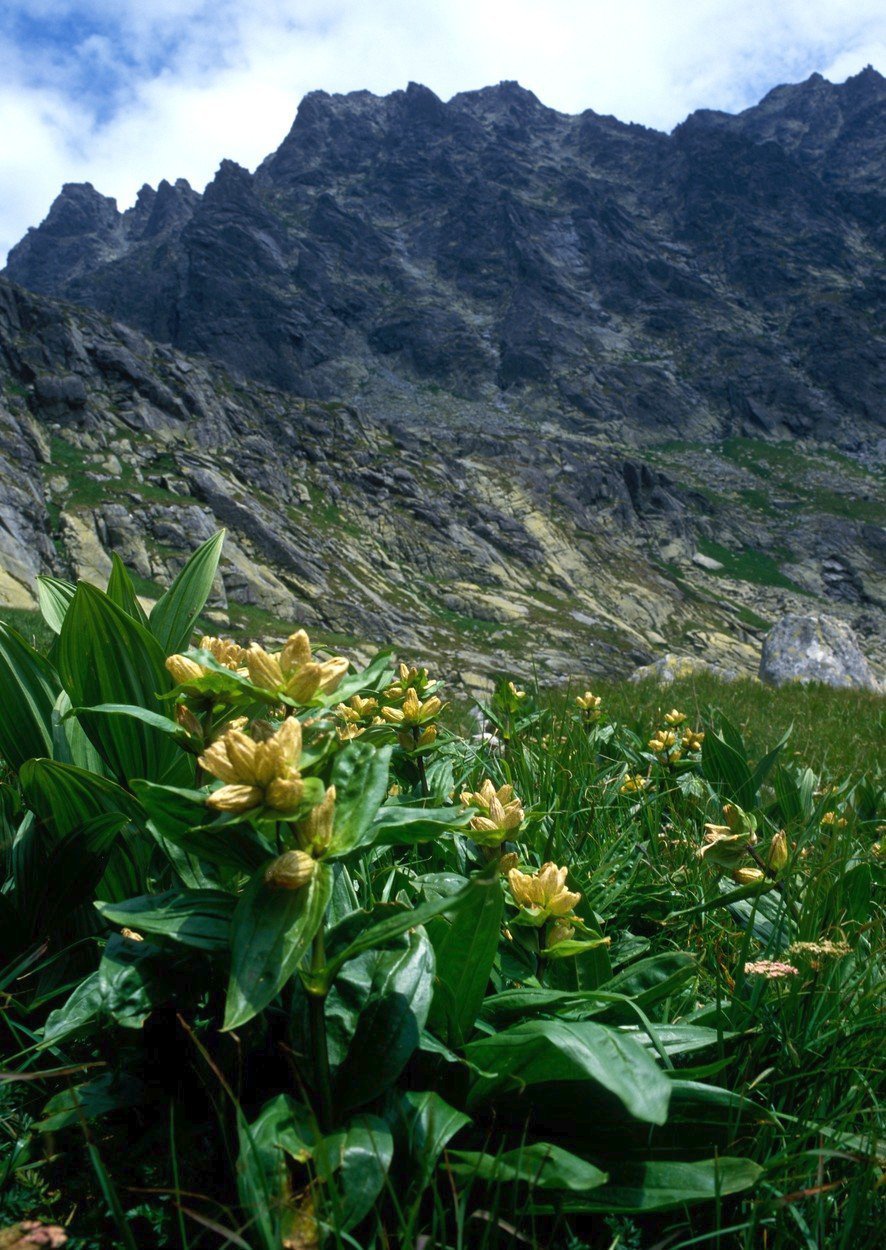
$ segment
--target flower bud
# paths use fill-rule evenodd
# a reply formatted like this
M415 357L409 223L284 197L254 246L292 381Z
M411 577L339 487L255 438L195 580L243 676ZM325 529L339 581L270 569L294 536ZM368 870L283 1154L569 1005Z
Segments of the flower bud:
M308 883L314 874L315 862L311 856L301 850L292 850L281 855L268 866L264 876L264 881L272 890L298 890Z
M786 833L782 830L774 835L766 853L766 862L768 867L776 872L782 870L788 862L789 850Z
M765 880L765 875L763 871L758 868L752 867L741 867L734 870L732 874L733 881L739 885L749 885L756 884Z
M165 659L165 666L177 684L182 685L200 679L203 675L204 671L202 667L194 661L180 654L173 654Z

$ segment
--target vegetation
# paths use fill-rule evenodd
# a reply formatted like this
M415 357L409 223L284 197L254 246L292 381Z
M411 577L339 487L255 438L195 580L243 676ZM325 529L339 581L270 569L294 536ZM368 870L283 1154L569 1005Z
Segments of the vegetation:
M0 625L0 872L0 983L4 1061L0 1086L0 1224L35 1218L57 1226L45 1243L94 1248L506 1247L855 1250L877 1245L883 1132L879 1108L883 1044L883 777L839 746L862 705L817 691L771 694L746 685L672 689L673 706L648 686L547 701L501 681L476 737L449 731L441 691L427 673L380 655L361 672L338 655L316 653L300 629L277 651L192 634L212 584L223 536L201 547L147 618L118 559L106 591L44 578L40 604L52 641L41 653L8 624ZM792 753L799 741L825 777ZM869 700L870 736L883 713Z

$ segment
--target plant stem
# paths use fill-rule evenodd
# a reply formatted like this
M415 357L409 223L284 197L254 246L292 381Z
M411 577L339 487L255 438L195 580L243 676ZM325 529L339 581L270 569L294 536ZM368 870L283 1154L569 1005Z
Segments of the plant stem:
M416 762L420 784L422 797L427 798L429 794L429 790L426 776L424 758L422 755L417 755ZM413 725L411 729L414 747L417 748L420 732L419 726Z
M316 1091L319 1098L319 1108L318 1121L321 1129L325 1134L332 1128L332 1090L325 1019L325 993L309 992L309 1025L314 1062ZM313 939L311 969L315 973L322 971L326 964L323 926Z

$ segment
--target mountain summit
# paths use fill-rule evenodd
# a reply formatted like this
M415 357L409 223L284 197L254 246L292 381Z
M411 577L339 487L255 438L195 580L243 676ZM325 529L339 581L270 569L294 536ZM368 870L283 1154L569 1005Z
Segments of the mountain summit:
M512 671L622 670L671 646L749 667L760 635L780 613L820 603L852 620L875 658L884 656L884 511L875 459L884 447L886 174L886 80L871 68L838 86L819 77L776 89L740 115L699 110L668 135L590 112L564 116L512 81L444 100L418 83L388 95L311 93L302 102L288 136L253 174L227 159L201 195L183 180L144 187L126 212L89 184L65 185L45 220L12 250L0 289L0 415L14 452L0 462L0 600L28 604L33 574L103 568L110 552L135 560L146 584L162 588L191 539L224 521L233 535L216 602L379 641L393 638L476 673L507 652Z

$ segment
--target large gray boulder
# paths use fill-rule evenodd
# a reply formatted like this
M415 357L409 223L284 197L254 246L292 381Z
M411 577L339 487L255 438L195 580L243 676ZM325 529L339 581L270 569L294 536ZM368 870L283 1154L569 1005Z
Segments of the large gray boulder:
M879 691L881 687L861 650L852 628L841 620L825 615L787 614L774 626L763 642L759 676L766 683L778 686L793 682L819 682L835 687L864 689Z

